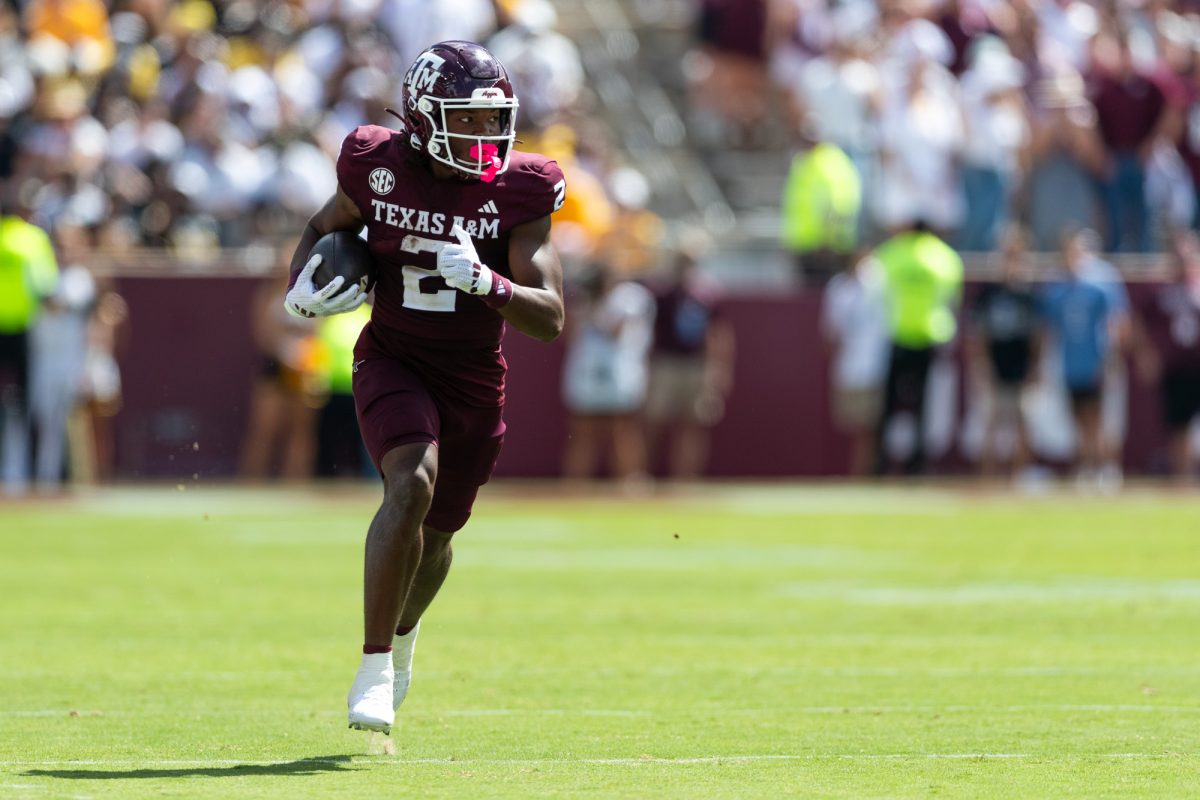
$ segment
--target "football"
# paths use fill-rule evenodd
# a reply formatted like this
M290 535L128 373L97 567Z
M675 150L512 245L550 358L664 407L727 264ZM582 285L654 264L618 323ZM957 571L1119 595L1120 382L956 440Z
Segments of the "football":
M375 264L366 241L354 233L347 231L335 231L320 238L310 251L310 256L318 254L324 258L313 275L313 283L318 290L328 284L335 276L340 275L346 280L343 286L347 287L357 282L368 292L373 288L376 278Z

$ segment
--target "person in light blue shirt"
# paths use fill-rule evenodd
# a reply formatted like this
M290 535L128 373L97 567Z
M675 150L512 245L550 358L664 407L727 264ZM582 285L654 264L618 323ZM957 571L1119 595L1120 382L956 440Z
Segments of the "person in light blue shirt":
M1057 344L1062 374L1079 436L1079 473L1082 478L1097 475L1101 466L1110 462L1109 447L1101 427L1101 401L1105 368L1113 352L1114 293L1098 282L1086 277L1087 252L1085 243L1078 234L1068 234L1063 240L1062 257L1066 272L1062 279L1048 284L1041 294L1041 311L1048 332Z

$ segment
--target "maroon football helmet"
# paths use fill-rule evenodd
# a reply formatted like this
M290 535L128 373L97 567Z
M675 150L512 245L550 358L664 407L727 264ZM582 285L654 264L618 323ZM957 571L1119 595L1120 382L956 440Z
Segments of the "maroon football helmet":
M489 51L477 44L465 41L446 41L431 46L417 57L404 78L403 93L404 118L412 146L427 153L430 157L472 177L498 174L506 169L514 140L518 104L505 68ZM446 115L455 109L499 109L503 133L496 136L480 136L449 133ZM472 139L471 158L457 158L450 147L452 139Z

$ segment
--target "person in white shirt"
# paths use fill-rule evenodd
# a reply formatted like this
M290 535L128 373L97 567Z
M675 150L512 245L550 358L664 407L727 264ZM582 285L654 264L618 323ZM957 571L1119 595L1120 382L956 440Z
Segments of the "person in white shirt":
M882 391L887 372L890 344L881 282L871 259L862 259L830 280L824 291L821 310L821 330L831 350L830 373L831 413L835 423L851 440L850 473L856 475L867 475L875 461L874 444L882 406Z
M564 476L579 479L592 477L600 459L602 442L611 442L613 474L620 479L633 482L643 479L647 471L645 445L639 419L647 394L649 350L653 340L655 301L651 291L637 283L618 279L607 266L596 266L583 285L583 296L572 310L562 381L563 398L568 414L568 435L564 455Z

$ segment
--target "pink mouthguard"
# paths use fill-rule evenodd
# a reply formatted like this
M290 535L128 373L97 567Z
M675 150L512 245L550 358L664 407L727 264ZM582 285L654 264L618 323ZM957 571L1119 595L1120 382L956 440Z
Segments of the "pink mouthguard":
M483 182L493 182L503 163L498 156L498 146L491 143L475 144L470 148L469 155L481 162L491 161L489 165L484 170L480 177Z

